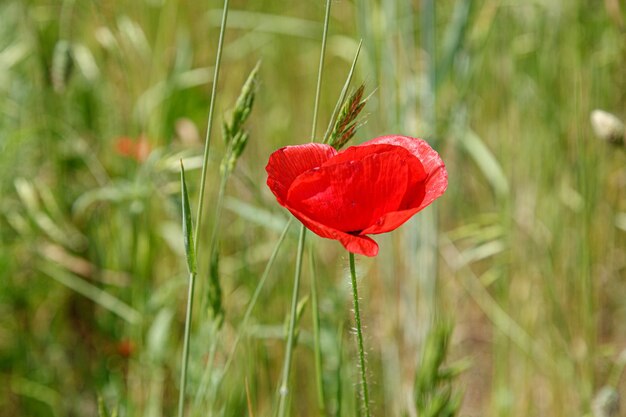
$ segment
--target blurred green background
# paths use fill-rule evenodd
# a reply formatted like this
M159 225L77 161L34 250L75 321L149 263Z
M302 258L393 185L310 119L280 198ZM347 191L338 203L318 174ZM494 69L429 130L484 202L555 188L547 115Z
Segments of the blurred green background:
M364 41L355 76L373 95L366 108L367 124L357 133L356 142L391 133L427 138L442 155L451 177L447 193L429 210L391 234L377 237L382 251L376 259L358 258L373 409L378 416L414 416L413 384L425 336L436 314L455 321L449 360L468 359L470 365L451 385L464 395L460 416L618 416L619 408L600 415L598 408L626 391L621 375L626 349L626 161L623 145L614 146L594 136L589 115L596 107L626 118L626 4L620 0L535 0L333 1L317 131L324 133L360 39ZM195 210L221 9L221 2L160 0L3 0L0 5L0 414L4 416L97 416L97 398L124 416L173 416L177 399L187 279L180 224L179 158L184 158ZM207 207L200 247L207 247L212 228L219 226L220 262L226 317L217 343L199 302L192 336L189 415L237 415L271 415L284 351L284 321L288 312L296 247L295 230L288 236L252 316L246 339L225 378L216 382L208 367L210 346L215 346L214 366L223 366L248 302L288 216L265 187L264 165L274 148L309 141L325 2L231 1L208 170ZM328 415L357 415L347 258L339 244L309 235L318 277L324 378ZM262 59L257 99L248 124L251 139L229 183L220 225L212 224L223 147L219 126L232 107L248 72ZM304 310L295 361L292 415L318 416L312 359L310 310ZM310 267L305 267L302 295L310 293ZM199 255L201 272L208 268L208 256ZM201 273L198 298L207 289Z

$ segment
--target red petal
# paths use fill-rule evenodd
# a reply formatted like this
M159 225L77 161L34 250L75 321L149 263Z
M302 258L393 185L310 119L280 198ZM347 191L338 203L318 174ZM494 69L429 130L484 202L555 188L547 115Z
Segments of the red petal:
M347 148L324 163L323 166L327 166L354 161L361 160L368 156L392 151L393 152L397 151L398 147L393 145L381 144L380 145L362 146L353 146Z
M384 215L374 224L360 232L363 234L379 234L388 232L394 230L410 219L413 215L422 210L422 208L414 208L406 210L390 212Z
M427 206L444 193L447 187L448 179L446 168L438 153L430 147L428 143L421 139L403 136L383 136L366 142L360 146L379 144L387 144L400 146L408 150L419 159L423 166L427 176L425 183L425 196L419 205L421 209Z
M330 239L337 240L343 245L346 250L353 253L373 257L378 254L379 248L376 242L372 239L366 236L349 234L315 221L303 214L289 207L290 212L297 218L310 230L319 236Z
M387 136L374 139L360 146L366 146L384 144L393 144L407 149L421 161L426 172L426 180L418 184L414 183L408 187L414 190L407 192L407 200L404 205L406 209L388 213L384 215L373 225L362 231L363 234L375 234L384 233L395 229L405 222L416 213L423 209L444 193L447 187L447 172L444 163L436 152L424 140L401 136ZM408 199L409 195L416 195L412 202Z
M279 203L284 206L284 202L286 198L288 190L295 178L301 174L313 168L321 166L326 161L337 153L335 149L330 146L314 143L309 143L303 145L289 146L279 149L271 154L266 169L268 175L267 184L270 189L276 196Z
M350 160L346 162L335 164L335 159L345 159L341 153L321 167L308 171L296 178L289 190L286 204L312 219L329 227L346 232L359 232L368 227L386 213L399 210L406 194L407 186L411 183L409 173L422 170L419 161L411 154L401 147L391 146L387 152L371 154L359 160ZM363 153L369 149L363 148L355 151ZM372 151L377 151L376 147L372 147Z

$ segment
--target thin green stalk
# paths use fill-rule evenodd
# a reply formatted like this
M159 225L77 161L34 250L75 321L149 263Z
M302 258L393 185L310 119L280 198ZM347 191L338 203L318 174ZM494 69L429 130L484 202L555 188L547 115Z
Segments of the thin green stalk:
M189 196L186 184L184 166L181 159L181 173L182 215L183 219L182 226L183 238L187 264L189 272L189 283L184 335L180 384L178 410L178 417L184 416L184 402L186 390L187 370L188 364L191 320L192 316L193 300L197 270L196 257L194 250L194 246L192 230L191 211L189 201Z
M202 397L207 398L215 398L215 390L211 391L212 396L208 396L205 394L209 391L207 387L211 381L211 377L215 364L215 358L217 350L218 338L219 340L217 333L221 330L217 328L214 328L209 350L208 358L206 364L203 375L197 390L196 393L193 404L193 410L197 410L201 409L200 404ZM213 415L213 407L215 403L214 401L209 401L209 415ZM202 412L207 413L206 408Z
M288 233L290 227L293 222L293 218L290 218L280 236L268 261L262 275L252 296L239 326L237 334L222 371L216 384L217 387L219 387L224 376L227 372L233 360L242 335L247 333L246 329L249 319L256 304L267 279L283 242Z
M316 129L320 94L321 96L321 88L324 64L328 30L330 13L331 7L331 0L327 0L326 5L322 43L319 62L317 83L313 116L312 125L311 141L315 140Z
M37 269L73 291L91 300L103 308L115 314L129 323L131 326L139 328L142 320L142 316L140 312L108 292L101 289L95 285L67 270L62 268L51 262L42 262L37 265Z
M353 298L355 321L357 336L359 359L359 363L361 378L361 386L363 405L366 417L370 417L369 397L368 386L366 377L365 356L363 342L362 329L360 315L358 292L357 287L357 283L355 263L355 259L354 254L350 252L349 254L351 278L351 281L353 293Z
M217 50L215 67L211 95L204 149L200 188L198 206L194 236L195 240L195 253L198 253L199 239L199 231L201 227L205 191L206 183L207 169L209 158L210 143L217 88L220 70L225 29L226 28L229 4L229 0L224 0L223 11Z
M214 225L211 236L210 245L209 247L211 252L210 255L212 257L217 249L217 244L219 229L218 225L220 224L221 215L226 186L228 179L228 174L224 173L221 177L220 182L220 186L216 203L215 208L215 212Z
M437 310L438 242L438 233L437 229L438 219L436 208L431 206L422 212L415 223L414 236L418 248L410 250L413 261L412 267L416 272L420 293L420 303L418 303L418 314L421 325L421 336L425 338L434 320L434 315ZM422 28L421 41L422 49L426 54L427 58L426 62L427 80L421 100L421 108L422 118L425 124L424 130L429 133L429 141L436 150L439 141L437 129L437 93L436 86L437 82L436 47L436 0L422 0L421 24Z
M219 335L223 322L219 316L222 312L221 299L221 288L218 280L218 276L214 276L211 270L209 278L210 292L215 299L209 300L212 305L216 300L218 305L210 307L214 315L213 337L209 349L209 359L198 388L198 393L195 398L194 403L194 408L196 408L201 398L199 394L207 391L207 385L209 384L214 367L214 361ZM224 198L228 175L224 174L221 178L214 220L214 226L211 237L210 246L210 269L212 270L216 257L218 249L217 244L219 227L223 205L223 198ZM202 311L206 309L206 303L207 298L203 296L201 306ZM222 372L219 377L221 379Z
M223 13L217 49L216 59L207 126L203 159L200 190L198 198L198 205L195 228L193 236L194 239L193 250L194 255L198 253L199 245L199 231L201 227L206 181L206 177L209 155L211 131L219 75L221 64L222 50L227 19L229 0L224 0ZM192 315L196 273L193 270L190 275L183 347L183 353L179 398L178 417L184 416L184 402L189 354L190 332Z
M316 380L316 386L320 415L324 416L326 415L322 368L322 361L320 337L320 326L319 309L317 291L317 276L315 264L315 259L313 251L311 249L309 260L310 260L311 280L312 315L313 329L314 349Z
M278 417L284 417L287 409L287 398L290 373L297 311L297 304L305 238L306 234L306 229L304 225L301 226L296 262L290 320L290 324L288 333L287 348L283 369L283 377L279 393L279 400ZM319 101L321 93L321 85L322 81L326 47L331 5L331 0L326 0L326 9L324 21L322 42L314 106L311 134L311 140L315 139Z
M297 255L291 306L291 311L287 343L286 352L283 368L283 374L281 386L279 390L279 408L278 417L284 417L287 409L287 398L289 391L288 387L290 375L291 365L294 343L294 339L299 289L305 238L306 234L306 228L302 225L300 232Z
M339 324L337 332L338 345L337 346L338 357L338 361L335 375L337 388L335 400L336 402L336 409L334 413L335 417L342 417L342 409L343 393L342 386L343 352L343 340L344 328L345 324L342 320Z
M196 273L192 271L189 276L188 300L186 312L183 346L183 353L179 395L178 416L181 417L184 415L184 409L187 374L189 351L190 335L191 321L193 302L193 296L195 288L195 283Z
M221 321L219 316L222 314L221 293L221 289L219 281L219 277L213 270L213 263L217 261L219 227L221 216L224 197L229 174L225 173L221 177L217 200L215 206L214 223L210 241L209 252L210 271L209 276L209 295L208 300L210 305L209 307L213 314L214 319ZM205 310L206 306L207 297L202 297L201 309Z
M64 0L62 3L59 22L59 40L69 40L71 35L71 28L72 30L71 19L73 10L75 2L75 0Z
M348 75L341 92L339 99L336 104L332 114L326 131L323 137L322 143L327 144L334 125L334 123L341 107L344 102L346 96L354 73L356 65L360 52L363 42L364 41L360 40L350 69Z

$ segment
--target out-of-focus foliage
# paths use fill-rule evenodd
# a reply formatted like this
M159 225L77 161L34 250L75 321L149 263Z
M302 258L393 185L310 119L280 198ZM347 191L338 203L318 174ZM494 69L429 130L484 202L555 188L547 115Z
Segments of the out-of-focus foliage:
M621 352L626 348L626 274L626 155L623 147L597 140L590 122L591 111L598 108L626 121L626 7L621 1L543 0L516 2L496 0L388 1L333 1L318 129L321 133L328 124L361 37L363 44L352 86L365 82L374 93L363 110L368 120L351 141L355 143L384 134L419 136L432 141L443 156L450 174L449 189L436 206L439 226L424 236L415 221L381 239L384 248L375 260L358 259L373 412L377 415L401 416L416 410L415 379L435 312L443 311L457 323L446 339L451 362L469 356L473 365L449 382L443 392L463 392L459 416L592 415L604 391L623 397ZM165 0L76 1L8 0L0 1L0 387L0 416L172 415L176 405L187 277L180 208L180 158L184 161L192 209L195 205L221 9L216 3ZM215 115L229 115L250 70L261 58L254 109L245 123L249 138L228 183L219 232L219 271L226 320L217 338L202 301L196 304L190 360L188 415L244 416L250 407L258 417L272 413L284 350L283 322L289 305L296 237L289 233L242 335L238 327L287 217L266 190L264 167L274 148L308 142L322 29L323 2L231 1ZM323 381L328 415L354 415L357 406L346 265L340 245L311 236L307 239L316 252ZM311 324L306 309L300 317L291 405L294 415L318 415ZM213 139L208 170L207 214L219 191L219 166L229 144ZM423 276L414 262L429 241L438 276ZM198 297L206 294L211 257L198 251ZM208 249L213 219L207 215L198 246ZM221 374L237 336L243 338L226 373ZM303 274L303 297L310 293L309 274Z

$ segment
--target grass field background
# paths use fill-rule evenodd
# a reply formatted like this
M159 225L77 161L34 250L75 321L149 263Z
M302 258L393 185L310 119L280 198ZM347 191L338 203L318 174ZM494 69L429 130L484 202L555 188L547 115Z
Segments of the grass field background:
M591 406L624 393L621 371L626 359L626 160L624 148L598 140L591 129L590 112L598 107L626 119L626 5L620 1L549 0L339 1L332 2L316 140L325 131L361 38L364 42L352 84L364 82L371 97L366 107L367 123L357 132L355 143L388 133L426 138L441 154L449 173L449 190L436 204L396 231L376 238L382 249L376 258L356 257L374 416L416 416L415 382L427 335L447 320L455 323L446 364L460 364L464 371L450 382L453 392L462 394L461 416L600 416ZM96 416L98 399L122 416L171 416L176 411L188 276L181 230L179 159L184 158L192 209L196 209L222 2L159 0L79 1L5 0L0 3L0 414L4 416ZM267 158L278 147L309 142L325 2L235 1L230 3L208 167L206 210L201 234L186 415L273 416L283 360L297 242L297 227L292 225L245 329L239 325L288 217L265 186ZM308 234L301 297L311 296L311 276L316 275L321 347L316 351L310 297L299 320L290 397L292 416L359 415L347 254L338 243ZM233 108L243 82L259 59L261 63L256 101L249 121L250 141L227 184L220 221L214 221L220 180L219 165L225 150L219 126ZM206 304L209 236L217 226L225 319L217 332ZM321 352L325 411L320 411L313 354ZM226 373L221 374L237 337L243 338Z

